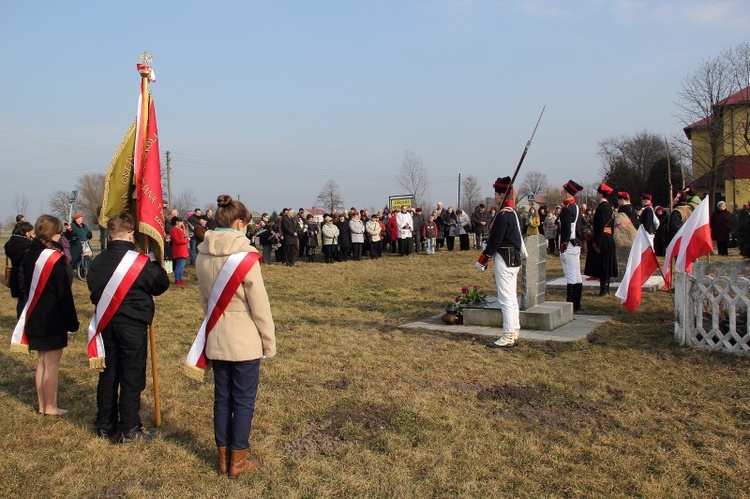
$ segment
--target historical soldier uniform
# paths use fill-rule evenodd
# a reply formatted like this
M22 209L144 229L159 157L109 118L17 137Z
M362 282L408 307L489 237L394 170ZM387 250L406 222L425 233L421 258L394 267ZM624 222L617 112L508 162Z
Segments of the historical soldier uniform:
M490 258L494 259L494 268L499 304L502 311L503 321L503 331L501 337L496 341L487 345L488 348L507 348L516 346L520 329L520 319L517 295L517 278L525 250L522 237L521 227L518 214L515 210L515 192L510 183L510 177L497 178L493 186L495 190L495 201L501 206L493 221L487 243L477 263L477 268L484 270Z
M652 196L645 193L641 195L642 209L639 220L640 220L640 224L644 229L648 235L652 248L654 245L654 236L660 224L659 220L651 203L652 201Z
M559 217L558 246L562 268L566 281L566 301L574 303L574 311L581 311L582 282L580 263L580 242L581 210L575 202L575 195L583 189L581 185L570 179L563 187L564 205Z
M615 242L613 238L614 218L613 208L606 197L612 193L614 189L603 183L597 189L600 200L593 217L591 247L588 252L584 271L585 275L598 278L600 282L600 288L599 297L610 293L610 278L618 276Z

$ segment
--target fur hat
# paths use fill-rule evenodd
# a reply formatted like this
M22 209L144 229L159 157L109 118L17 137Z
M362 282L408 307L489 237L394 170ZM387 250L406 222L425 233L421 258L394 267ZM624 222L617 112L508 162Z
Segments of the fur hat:
M72 220L75 220L79 218L83 218L83 214L81 213L76 213L72 216Z

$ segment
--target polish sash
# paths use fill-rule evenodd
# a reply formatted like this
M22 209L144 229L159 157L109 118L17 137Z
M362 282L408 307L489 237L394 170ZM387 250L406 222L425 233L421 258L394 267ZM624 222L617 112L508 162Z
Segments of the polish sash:
M87 350L91 369L105 369L105 351L101 332L110 322L137 278L149 260L148 257L135 251L128 250L107 283L97 305L88 329L88 345Z
M185 374L189 377L199 381L203 380L208 361L205 351L206 344L208 336L222 315L237 290L255 263L261 258L259 254L254 252L240 252L230 256L223 265L214 283L208 303L206 314L198 333L187 355Z
M61 252L49 249L44 249L35 263L28 299L11 337L11 341L10 350L17 352L29 352L28 341L25 329L27 317L32 313L48 281L55 263L64 255Z

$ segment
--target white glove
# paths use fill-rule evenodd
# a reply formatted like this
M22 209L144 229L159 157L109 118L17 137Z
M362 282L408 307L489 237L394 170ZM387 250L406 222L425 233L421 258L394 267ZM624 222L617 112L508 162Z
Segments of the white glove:
M477 270L481 271L485 271L486 270L486 266L483 265L478 262L475 262L475 266Z
M482 242L481 246L483 251L485 250L487 245L486 241L485 241L483 242Z

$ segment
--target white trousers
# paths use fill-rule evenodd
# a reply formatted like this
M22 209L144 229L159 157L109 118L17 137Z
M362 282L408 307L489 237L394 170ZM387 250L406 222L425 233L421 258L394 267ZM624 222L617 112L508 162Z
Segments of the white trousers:
M563 272L566 280L566 284L577 284L582 283L580 264L580 247L578 246L569 245L564 253L560 253L560 258Z
M503 320L503 333L511 333L520 330L519 306L517 296L517 277L521 267L508 267L499 253L496 253L493 258L495 278L498 296L498 301L502 312Z

